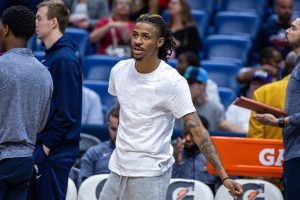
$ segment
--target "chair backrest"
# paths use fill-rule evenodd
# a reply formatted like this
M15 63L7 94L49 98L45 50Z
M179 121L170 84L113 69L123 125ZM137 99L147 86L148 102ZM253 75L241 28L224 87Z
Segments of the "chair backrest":
M75 184L77 188L78 185L79 175L80 169L73 166L70 171L69 175L69 179L70 177Z
M76 48L79 54L79 57L82 58L86 55L88 47L89 39L89 35L88 31L84 30L84 29L68 27L65 31L65 35L66 35L74 41L76 45Z
M204 11L210 16L213 11L215 3L215 1L211 0L207 1L209 0L188 0L188 3L191 9L200 10Z
M294 13L295 11L298 12L300 11L300 0L296 0L292 1L294 2Z
M241 0L243 1L237 0L223 0L221 4L221 10L234 11L242 11L255 12L262 16L266 10L267 6L267 0Z
M33 54L35 58L41 62L44 60L45 56L45 52L43 51L34 51Z
M77 200L77 189L75 184L71 178L68 178L68 185L66 197L66 200Z
M224 61L228 61L233 62L241 66L247 64L249 52L251 48L251 40L241 36L233 35L210 35L212 36L208 36L205 43L204 54L205 59L214 60Z
M113 57L105 55L90 55L92 56L87 56L83 61L83 70L84 78L87 80L96 80L107 81L109 80L110 72L113 66L119 62L120 60L120 58Z
M44 50L41 44L42 44L42 41L39 39L38 39L36 34L33 34L31 38L28 40L27 47L33 51L42 51Z
M237 95L236 94L236 93L233 89L224 87L218 87L220 99L222 104L224 105L225 110L227 109L230 104L234 101Z
M207 34L208 26L208 17L205 11L199 10L191 10L191 13L194 20L196 24L197 28L199 34L201 39L204 39ZM169 19L169 15L168 10L164 10L166 11L163 11L162 16L167 23Z
M105 141L110 139L108 128L106 125L95 125L83 124L81 127L81 132L84 133L95 136L96 137L102 141Z
M106 181L108 177L108 174L98 174L100 175L95 175L91 176L82 182L78 192L78 200L98 200L99 196Z
M167 197L166 200L188 199L199 200L213 200L214 198L213 194L210 188L205 184L199 181L188 179L171 179L168 189L167 193Z
M91 89L97 93L100 96L103 107L104 116L106 116L107 112L109 111L111 107L115 105L117 101L117 99L116 97L109 94L108 91L108 81L102 81L90 80L86 80L82 83L88 88Z
M219 12L216 14L214 30L214 34L220 34L229 35L234 34L249 37L253 40L255 38L260 27L260 20L259 16L255 13L246 12L230 11L222 11L224 12Z
M168 59L167 64L168 64L174 68L176 68L177 63L177 59Z
M84 133L80 133L81 140L80 141L80 152L84 152L89 148L92 146L96 145L101 143L101 142L97 137Z
M237 81L236 80L236 76L238 73L240 69L237 65L227 62L223 62L211 60L203 60L201 63L201 67L203 67L207 72L210 79L216 82L219 87L225 87L232 88L236 93L237 94L239 93L240 87Z
M282 200L284 199L280 190L276 186L269 182L263 180L247 179L237 179L236 181L242 184L244 193L243 192L243 196L238 198L238 200L255 199L276 200ZM231 200L233 199L228 192L228 188L227 190L223 185L217 190L215 197L215 200Z

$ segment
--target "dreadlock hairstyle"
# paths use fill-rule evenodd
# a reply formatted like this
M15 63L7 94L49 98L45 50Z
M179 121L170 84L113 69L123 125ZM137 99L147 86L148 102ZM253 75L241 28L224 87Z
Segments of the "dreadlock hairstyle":
M152 24L156 27L159 32L159 37L161 37L165 38L164 44L159 48L158 54L158 58L162 60L167 60L167 56L171 55L172 54L172 50L174 47L175 43L173 40L172 34L167 24L166 24L161 16L156 14L143 14L137 19L136 23L140 22L145 23Z

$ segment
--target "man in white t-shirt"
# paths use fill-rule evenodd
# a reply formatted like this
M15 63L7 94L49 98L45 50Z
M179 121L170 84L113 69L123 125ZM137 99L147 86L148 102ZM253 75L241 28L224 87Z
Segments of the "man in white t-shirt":
M230 179L224 169L217 152L210 138L209 134L202 124L197 114L193 105L187 81L174 69L163 61L169 54L174 44L171 33L161 16L157 15L144 15L139 17L133 31L131 43L133 59L121 61L113 67L110 77L109 86L109 93L116 96L120 104L120 118L115 149L111 157L109 164L109 168L111 172L106 182L100 195L100 200L115 200L119 199L130 200L165 200L167 190L171 176L171 167L174 162L171 140L175 117L184 119L185 127L185 131L190 132L195 142L208 161L210 161L216 170L224 185L234 197L242 194L242 186Z

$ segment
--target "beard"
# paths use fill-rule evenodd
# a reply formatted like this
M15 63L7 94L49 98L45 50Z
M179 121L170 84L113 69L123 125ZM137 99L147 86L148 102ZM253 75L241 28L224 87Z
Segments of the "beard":
M290 41L287 39L286 38L285 44L290 50L294 50L300 47L300 37L295 40L291 41Z

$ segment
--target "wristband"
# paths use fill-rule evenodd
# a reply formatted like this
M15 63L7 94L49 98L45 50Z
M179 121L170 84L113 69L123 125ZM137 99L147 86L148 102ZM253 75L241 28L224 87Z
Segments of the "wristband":
M284 121L284 117L280 117L278 121L278 124L277 125L281 128L287 127L286 126L286 125Z
M226 179L231 179L228 177L223 178L221 181L222 181L222 185Z

